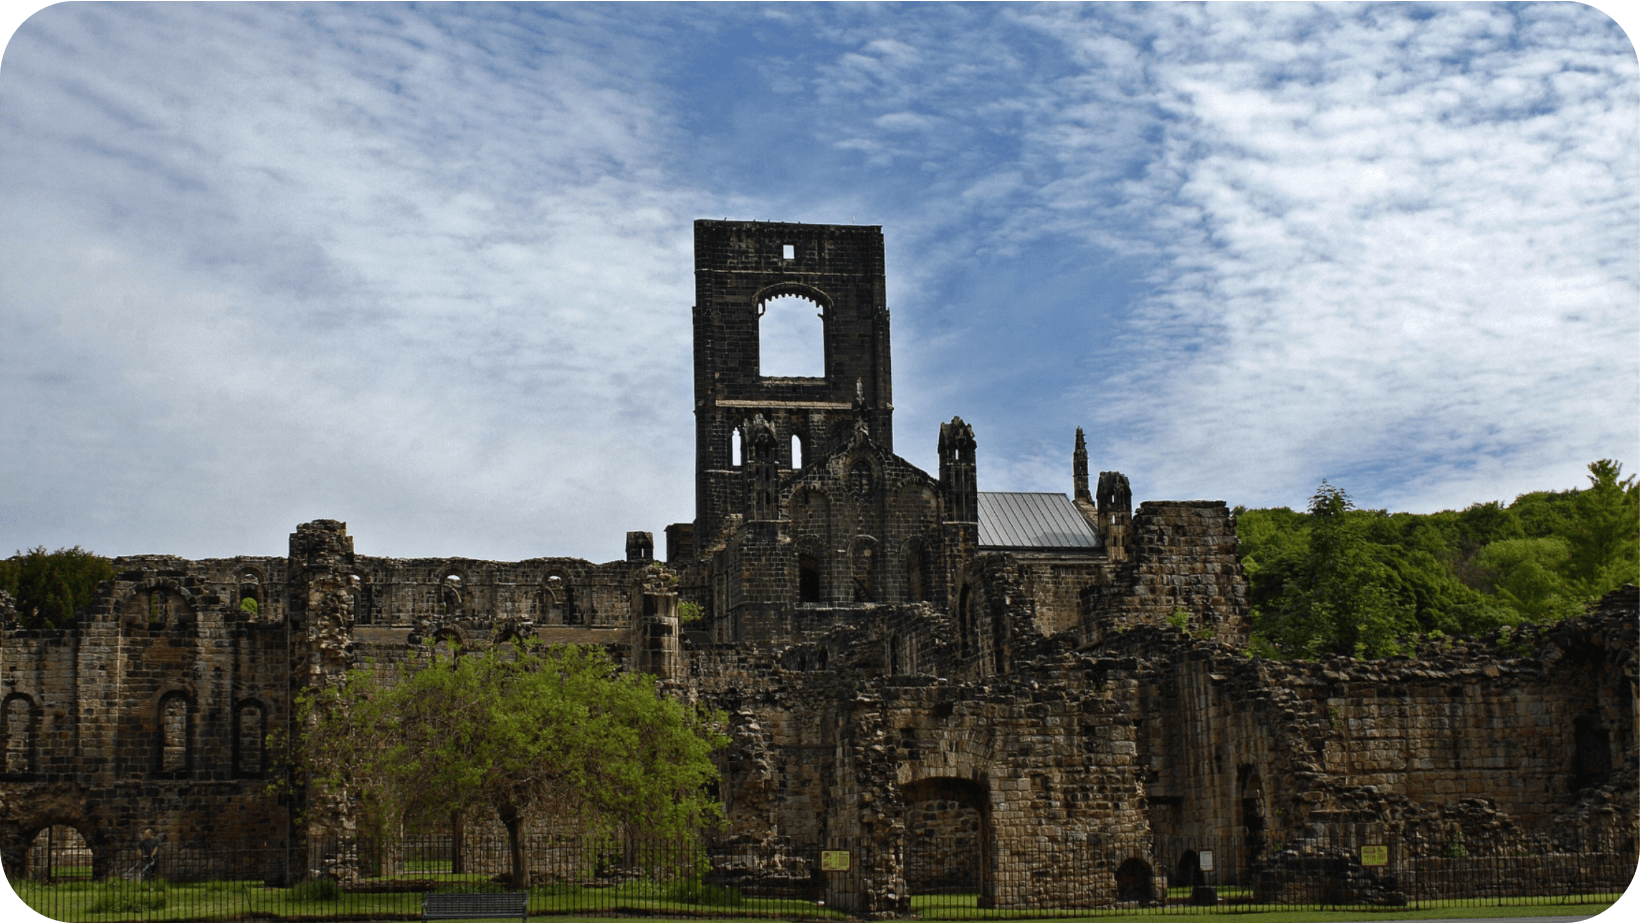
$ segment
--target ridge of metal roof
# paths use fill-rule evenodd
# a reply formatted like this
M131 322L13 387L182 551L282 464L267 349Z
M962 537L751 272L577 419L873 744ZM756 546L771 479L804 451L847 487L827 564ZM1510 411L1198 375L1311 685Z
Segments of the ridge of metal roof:
M978 546L992 548L1064 549L1095 549L1100 547L1099 537L1067 495L1053 492L978 492Z

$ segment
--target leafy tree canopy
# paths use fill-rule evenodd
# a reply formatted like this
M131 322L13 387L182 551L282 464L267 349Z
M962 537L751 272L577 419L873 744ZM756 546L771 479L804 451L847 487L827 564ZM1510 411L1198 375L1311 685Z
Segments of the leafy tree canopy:
M719 720L658 694L652 676L619 673L603 649L518 642L436 659L431 667L396 677L384 672L354 671L343 684L299 699L302 752L314 798L350 798L368 827L391 832L404 816L493 809L508 829L515 888L529 885L522 843L526 826L540 821L578 832L611 833L620 830L661 838L687 838L720 820L721 808L707 790L718 776L709 754L729 740L717 730Z
M77 547L48 552L43 545L0 561L0 586L15 599L19 623L25 628L61 628L70 625L80 612L94 603L99 583L114 578L114 570L110 560Z
M1419 633L1474 634L1525 621L1549 621L1576 614L1601 595L1636 579L1640 566L1640 496L1635 477L1621 478L1621 464L1603 459L1589 466L1589 487L1579 491L1526 493L1507 506L1495 501L1428 515L1357 510L1344 490L1323 480L1304 513L1278 508L1236 511L1240 556L1250 583L1254 628L1253 651L1288 657L1334 653L1376 657L1400 651L1405 639Z

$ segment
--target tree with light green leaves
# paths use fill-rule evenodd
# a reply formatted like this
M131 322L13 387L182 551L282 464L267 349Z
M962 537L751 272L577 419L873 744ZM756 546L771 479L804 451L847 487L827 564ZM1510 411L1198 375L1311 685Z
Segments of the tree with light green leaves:
M300 755L313 803L336 797L348 800L364 829L387 836L405 816L494 811L508 831L513 887L528 888L529 874L524 848L526 827L540 822L590 835L634 834L654 839L687 840L721 821L721 809L707 788L718 778L710 753L729 741L718 729L722 721L660 694L651 675L620 674L603 649L517 642L436 659L430 667L395 677L384 672L354 671L344 684L299 698Z
M1478 635L1523 622L1548 622L1579 614L1602 595L1635 580L1640 569L1640 491L1633 476L1621 478L1621 465L1609 459L1591 463L1587 489L1523 494L1512 503L1482 502L1462 510L1423 514L1356 510L1344 491L1323 481L1306 513L1280 508L1235 510L1240 558L1249 581L1254 630L1250 648L1257 653L1288 657L1327 653L1383 655L1402 647L1401 638L1414 634Z

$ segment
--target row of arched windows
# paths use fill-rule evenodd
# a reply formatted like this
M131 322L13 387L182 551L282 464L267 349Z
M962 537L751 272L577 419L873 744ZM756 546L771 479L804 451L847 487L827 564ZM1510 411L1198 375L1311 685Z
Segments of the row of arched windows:
M167 694L161 701L159 712L160 754L160 773L183 774L195 769L196 746L193 727L193 703L187 693L178 691ZM260 702L246 699L235 708L233 738L233 770L237 776L256 777L266 772L265 743L267 732L266 710Z
M184 774L193 769L196 747L193 731L193 705L188 693L177 691L165 695L160 702L157 715L158 761L154 769L164 774ZM3 772L9 775L24 775L36 772L36 747L38 711L32 699L25 694L13 693L0 706L0 740L3 744ZM247 699L236 706L232 761L235 775L253 777L262 775L266 771L265 742L268 729L265 707L259 702Z
M860 536L852 545L849 559L850 601L860 603L885 602L887 598L875 540ZM933 599L933 564L930 548L923 540L914 538L905 543L901 551L906 602L925 602ZM809 547L798 552L798 598L800 603L825 603L825 583L822 579L822 555Z
M744 466L745 458L743 452L744 441L742 428L738 426L732 430L730 441L730 461L732 466L738 468ZM803 466L803 461L806 456L806 440L802 435L794 433L790 438L791 460L791 470L800 470Z

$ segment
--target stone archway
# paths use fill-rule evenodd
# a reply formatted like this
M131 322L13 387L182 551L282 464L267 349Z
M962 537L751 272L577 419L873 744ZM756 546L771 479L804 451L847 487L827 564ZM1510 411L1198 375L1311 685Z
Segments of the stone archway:
M1118 902L1149 903L1155 899L1154 876L1150 864L1144 859L1137 857L1128 857L1115 870L1115 879Z
M77 827L69 824L49 824L40 828L25 849L21 866L23 877L44 882L55 882L67 880L91 880L94 876L93 852L89 841Z
M975 895L978 907L995 907L995 889L991 872L993 851L988 788L983 782L955 777L927 777L900 786L904 810L904 875L909 895Z

